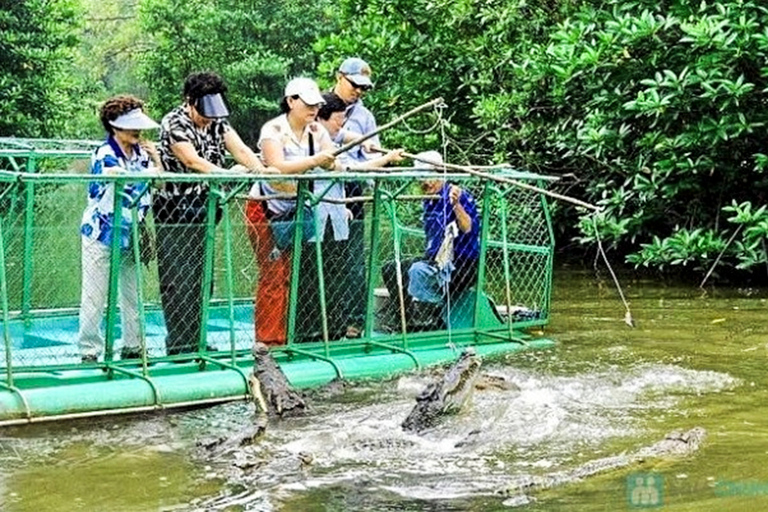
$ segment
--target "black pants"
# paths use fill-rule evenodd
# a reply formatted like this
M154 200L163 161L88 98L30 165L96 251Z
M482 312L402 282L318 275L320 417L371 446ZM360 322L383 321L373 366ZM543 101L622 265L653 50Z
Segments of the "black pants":
M351 248L347 240L339 241L334 240L331 224L328 222L321 247L323 260L323 275L329 339L339 339L345 336L349 320L352 296L350 292L352 278L350 274L351 256ZM312 242L303 244L301 257L296 327L296 341L317 341L322 339L322 312L320 304L320 292L316 250L316 244Z
M195 196L193 200L182 203L178 201L157 197L153 204L157 243L157 256L161 301L167 333L165 341L167 354L172 355L197 351L201 335L205 249L206 244L205 197Z
M205 251L205 236L206 226L202 224L165 224L156 222L157 252L161 300L167 332L165 343L168 355L197 351L200 335L202 315L202 292Z

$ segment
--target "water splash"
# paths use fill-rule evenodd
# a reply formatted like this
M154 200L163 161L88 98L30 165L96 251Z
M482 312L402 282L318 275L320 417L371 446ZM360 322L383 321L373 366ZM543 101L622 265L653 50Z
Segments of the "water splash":
M281 501L303 491L354 482L380 493L392 493L406 499L427 500L456 499L494 492L516 474L546 473L574 465L581 460L604 456L600 449L606 442L641 437L647 428L644 419L651 410L667 410L685 396L714 393L737 386L740 382L727 374L708 371L698 371L666 364L640 364L627 368L611 366L598 371L574 375L543 375L533 370L518 370L508 367L494 367L485 369L516 384L518 391L485 390L476 392L471 406L460 415L448 418L434 430L418 435L403 433L399 424L413 406L413 395L429 378L405 377L380 389L370 404L337 403L325 404L308 420L281 423L270 429L264 443L250 449L249 456L262 462L257 471L230 473L230 477L251 488L270 489L268 493L274 500ZM303 454L312 454L312 463L305 467L298 461Z

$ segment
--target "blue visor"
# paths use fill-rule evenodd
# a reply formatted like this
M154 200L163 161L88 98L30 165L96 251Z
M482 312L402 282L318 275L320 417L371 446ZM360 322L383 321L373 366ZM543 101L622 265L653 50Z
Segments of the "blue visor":
M199 114L207 118L224 118L229 116L229 111L221 94L217 93L218 94L212 94L206 95L198 99L195 104L195 107Z

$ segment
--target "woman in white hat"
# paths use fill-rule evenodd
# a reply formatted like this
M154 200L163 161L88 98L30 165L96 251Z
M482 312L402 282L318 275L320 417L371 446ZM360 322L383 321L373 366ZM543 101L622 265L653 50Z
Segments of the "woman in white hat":
M280 345L286 343L286 323L291 263L291 249L278 242L278 238L270 227L270 223L294 217L297 204L296 199L271 199L264 203L255 199L261 196L282 193L296 193L296 181L287 181L279 184L272 182L257 184L252 187L246 211L250 238L260 268L255 307L256 341L271 345ZM315 120L319 110L324 101L317 84L309 78L296 78L287 83L280 107L282 114L266 123L261 130L258 144L265 164L278 169L285 174L301 174L317 168L338 170L340 166L333 155L334 145L326 129Z
M120 305L123 345L120 356L124 359L141 357L136 283L137 262L133 259L131 233L131 203L136 204L139 222L143 223L151 204L151 197L144 182L124 184L122 191L124 195L119 220L115 220L114 207L115 183L91 182L88 187L87 205L83 216L81 228L82 250L82 291L79 321L79 347L83 362L96 362L104 349L104 341L100 328L109 288L109 273L112 236L119 236L121 253L119 275ZM143 173L160 167L160 159L153 144L140 138L141 131L160 127L143 112L143 101L128 95L114 97L106 101L100 109L100 119L108 135L106 141L94 151L89 172L95 175Z

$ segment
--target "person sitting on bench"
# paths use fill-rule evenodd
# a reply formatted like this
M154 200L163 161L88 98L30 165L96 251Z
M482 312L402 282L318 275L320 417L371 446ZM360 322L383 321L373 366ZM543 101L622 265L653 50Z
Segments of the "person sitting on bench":
M442 328L442 311L447 295L454 296L476 283L478 271L480 222L475 201L469 192L445 180L441 177L421 181L421 192L438 197L424 200L423 220L426 242L425 255L421 258L403 260L401 264L402 285L408 295L404 297L407 323L414 330L429 330ZM391 261L384 264L382 274L390 295L390 304L399 311L399 291L395 262ZM437 151L428 151L415 156L442 165L442 157ZM417 161L415 166L425 168L424 164Z

